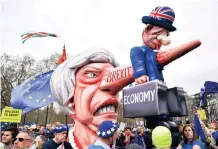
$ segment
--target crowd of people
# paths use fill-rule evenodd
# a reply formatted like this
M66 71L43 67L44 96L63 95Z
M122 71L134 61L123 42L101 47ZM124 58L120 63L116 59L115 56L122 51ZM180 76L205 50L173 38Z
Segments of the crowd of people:
M218 123L213 122L209 126L201 122L204 132L206 136L206 141L204 141L196 135L196 131L194 128L194 124L191 123L183 125L177 121L177 131L168 128L164 126L158 126L151 130L142 125L133 128L129 127L125 127L123 131L120 129L118 124L113 121L103 121L98 128L97 134L98 138L88 149L129 149L218 149ZM1 129L1 148L8 149L68 149L72 149L71 142L68 141L68 135L69 129L73 129L73 125L67 125L61 124L58 122L52 125L48 124L45 126L41 125L35 126L37 125L28 126L26 125L17 127L17 124L11 124Z

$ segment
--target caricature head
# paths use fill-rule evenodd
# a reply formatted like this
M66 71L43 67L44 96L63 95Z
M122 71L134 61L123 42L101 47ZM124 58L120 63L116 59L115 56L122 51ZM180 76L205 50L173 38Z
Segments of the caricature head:
M157 50L159 50L162 45L169 45L171 41L170 40L168 37L169 37L169 32L174 31L177 29L172 25L174 21L175 17L175 15L174 10L167 6L159 6L152 10L152 11L149 16L143 16L142 18L142 22L147 25L145 27L142 34L143 43L152 49Z
M160 49L162 45L166 45L165 46L170 44L171 42L169 38L169 31L166 29L162 27L152 25L148 24L149 25L146 25L144 29L142 34L143 44L144 44L151 48L151 49L158 50Z
M85 125L94 132L96 132L99 124L105 120L113 120L117 118L116 110L118 106L118 93L114 94L111 94L110 90L104 89L106 90L100 90L101 83L103 76L107 75L109 71L113 68L117 66L113 56L109 51L101 49L92 49L83 52L68 60L61 64L54 72L51 79L51 89L54 96L57 102L62 106L64 110L68 112L71 117L75 120Z

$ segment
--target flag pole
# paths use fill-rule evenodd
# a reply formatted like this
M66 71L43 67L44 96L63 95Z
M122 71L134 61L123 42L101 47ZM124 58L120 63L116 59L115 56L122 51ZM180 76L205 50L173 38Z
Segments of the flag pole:
M24 118L23 125L25 125L26 118L26 114L25 113Z
M66 121L66 127L68 123L67 121L68 119L67 120L67 115L65 115Z
M46 128L48 116L49 105L48 104L46 111L46 115L45 124L45 128Z
M38 124L39 118L39 108L37 112L37 117L36 124Z

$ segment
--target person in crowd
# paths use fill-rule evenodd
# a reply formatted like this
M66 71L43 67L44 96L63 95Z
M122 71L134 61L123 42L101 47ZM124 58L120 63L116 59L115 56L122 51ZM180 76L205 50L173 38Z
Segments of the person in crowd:
M216 145L215 143L214 149L218 149L218 135L216 139Z
M182 135L183 127L181 121L174 121L176 125L174 126L176 127L171 127L170 129L172 136L172 140L171 149L176 149L182 140Z
M204 144L201 140L198 139L194 129L192 125L188 124L186 124L183 128L183 140L182 140L177 148L178 149L189 149L187 148L194 149L205 149Z
M142 127L137 127L136 129L136 133L134 138L132 142L133 144L137 144L143 147L144 148L146 148L146 143L145 145L144 139L143 132L144 134L143 129Z
M48 137L48 141L49 140L53 138L53 134L51 130L46 127L45 129L44 127L44 135L47 139Z
M211 147L211 148L218 149L218 130L214 131L211 133L211 145L210 143Z
M47 142L47 138L45 136L41 135L40 135L38 137L37 135L35 142L36 140L37 148L38 149L42 149L42 145L46 142Z
M151 149L153 146L152 142L152 138L150 137L152 137L151 130L147 129L145 129L143 136L144 134L144 141L146 145L146 148Z
M116 146L121 147L125 147L129 145L132 141L134 138L134 134L132 134L131 129L130 127L125 127L124 132L122 133L119 134L121 135L117 138L116 142Z
M124 149L145 149L143 147L137 144L130 144Z
M123 134L124 136L124 142L125 146L127 146L131 143L134 138L134 134L131 133L131 128L130 127L126 127Z
M33 131L35 131L37 128L36 124L32 124L28 129L28 130Z
M40 126L39 128L38 135L44 135L44 131L45 127L44 126Z
M42 149L56 149L58 148L63 149L61 148L68 149L73 149L70 143L66 141L67 137L67 133L68 129L65 125L57 125L53 131L54 137L54 138L43 144Z
M172 136L170 131L167 127L161 126L157 126L152 132L152 141L154 145L157 149L170 149L172 142Z
M28 130L30 127L31 126L25 125L24 124L23 130Z
M120 130L117 123L115 121L105 120L107 121L103 121L99 126L97 132L97 134L99 137L95 142L88 147L88 149L110 149L115 146L114 145L118 136L119 136Z
M46 124L46 127L49 131L51 127L51 124Z
M28 130L22 130L24 131L20 131L16 137L16 140L15 140L13 149L36 149L35 138L34 134L32 134L34 133Z
M2 135L2 138L1 138L3 145L4 143L4 148L7 149L12 149L13 145L14 142L17 135L19 131L18 131L17 127L12 127L14 128L10 127L7 127L4 131Z
M53 130L56 126L56 124L52 124L51 128L50 129L52 132Z

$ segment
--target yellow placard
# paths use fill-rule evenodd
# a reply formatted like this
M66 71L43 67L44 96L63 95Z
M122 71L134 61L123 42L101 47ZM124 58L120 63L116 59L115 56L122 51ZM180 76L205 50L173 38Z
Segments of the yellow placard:
M3 108L1 116L1 122L14 122L19 123L21 121L22 111L21 109L15 109L8 107L4 108Z
M197 113L200 119L204 121L205 120L207 120L206 114L204 109L200 109L196 111L198 112Z
M14 109L11 107L6 106L3 108L8 109Z

